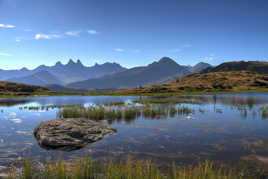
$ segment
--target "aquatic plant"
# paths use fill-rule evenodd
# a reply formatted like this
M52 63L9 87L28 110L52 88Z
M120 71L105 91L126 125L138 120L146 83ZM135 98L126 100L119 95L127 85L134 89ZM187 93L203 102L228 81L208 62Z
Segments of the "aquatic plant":
M183 106L179 106L178 109L178 114L181 115L187 115L195 112L194 109L188 108L190 107Z
M65 107L59 110L57 116L61 118L86 118L94 120L110 120L110 122L115 120L120 121L123 119L126 121L130 121L137 118L141 116L141 115L146 118L163 118L168 117L169 113L170 117L174 117L177 113L181 115L187 115L191 113L194 113L194 110L184 106L180 106L177 110L173 105L166 107L162 105L153 105L145 104L147 105L139 106L130 105L122 107L105 107L102 105L93 106L87 107L81 106L69 107Z
M130 106L132 107L126 107L124 110L124 118L127 119L133 119L139 116L140 114L140 110L139 108L135 106Z
M177 112L176 108L172 105L169 107L169 113L170 117L174 117Z
M261 115L263 120L267 119L268 115L268 107L266 106L261 106L259 110L261 111Z
M206 113L205 112L205 110L204 110L200 108L199 107L199 112L202 114Z
M36 106L30 106L29 105L28 110L40 110L40 107Z

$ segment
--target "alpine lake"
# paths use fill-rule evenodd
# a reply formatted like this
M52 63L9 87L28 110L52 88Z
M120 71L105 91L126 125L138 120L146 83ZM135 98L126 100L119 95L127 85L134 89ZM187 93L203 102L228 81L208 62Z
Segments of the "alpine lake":
M24 157L29 154L32 158L44 161L48 158L55 159L60 156L67 160L73 160L85 156L89 156L94 159L103 159L107 158L118 159L126 159L126 158L151 160L160 163L164 166L169 163L174 162L179 165L198 163L206 160L224 163L230 165L237 164L246 165L250 167L261 167L265 169L268 165L268 93L243 93L239 94L195 95L176 96L165 98L126 96L42 96L38 97L0 98L0 173L6 171L9 167L20 164ZM116 105L105 106L104 103L123 101L122 109L128 106L135 106L139 108L146 105L161 109L165 112L160 116L150 116L146 115L142 112L131 119L125 119L123 115L121 119L115 120L106 119L99 121L117 130L116 134L105 137L97 142L91 143L81 149L69 151L54 150L50 150L40 147L33 134L33 130L43 121L54 119L58 118L65 106L74 106L78 105L83 107L98 106L102 105L106 108L120 108ZM179 103L152 103L144 104L132 101L141 100L190 101ZM187 112L181 112L182 108L187 110ZM171 114L171 108L174 110Z

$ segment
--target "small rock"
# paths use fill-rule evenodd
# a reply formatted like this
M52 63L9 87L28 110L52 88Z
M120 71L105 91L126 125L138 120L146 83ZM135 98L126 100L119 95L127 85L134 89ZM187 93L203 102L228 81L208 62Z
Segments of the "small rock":
M79 118L81 119L67 118L69 119L59 119L49 120L41 123L39 126L35 128L34 133L35 137L37 140L40 146L46 149L56 149L66 151L70 151L78 149L83 147L90 143L96 142L101 139L105 136L109 136L115 134L116 130L108 126L103 125L100 123L92 120Z

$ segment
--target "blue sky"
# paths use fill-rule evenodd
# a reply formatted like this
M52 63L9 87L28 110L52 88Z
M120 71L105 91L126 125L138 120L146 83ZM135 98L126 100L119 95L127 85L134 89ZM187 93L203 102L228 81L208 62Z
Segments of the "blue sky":
M262 0L9 0L8 0L0 0L0 69L12 69L24 67L33 68L41 64L52 65L57 61L65 63L71 58L75 60L79 58L85 65L92 65L97 62L102 63L107 61L119 63L127 67L146 65L164 56L169 56L180 64L189 65L202 61L215 65L225 61L244 60L268 60L268 0Z

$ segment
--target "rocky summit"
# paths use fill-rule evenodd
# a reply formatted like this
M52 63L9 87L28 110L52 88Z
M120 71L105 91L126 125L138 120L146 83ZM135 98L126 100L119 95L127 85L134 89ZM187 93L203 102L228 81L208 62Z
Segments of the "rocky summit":
M105 136L110 136L117 132L116 130L108 126L102 124L98 122L87 119L77 119L69 118L67 119L58 119L50 120L43 122L38 126L34 129L34 134L40 146L44 148L49 150L54 149L66 151L70 151L78 149L83 147L89 144L97 141L101 139Z

